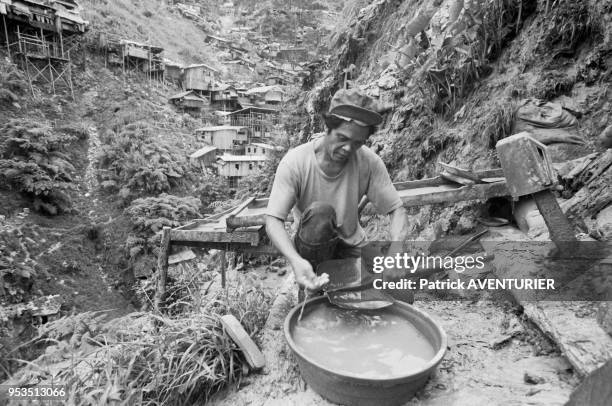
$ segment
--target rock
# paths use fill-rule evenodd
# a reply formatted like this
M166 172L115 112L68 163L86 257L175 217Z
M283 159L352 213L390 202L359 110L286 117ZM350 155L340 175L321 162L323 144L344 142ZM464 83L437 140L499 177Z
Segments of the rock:
M599 324L608 335L612 336L612 302L604 302L600 303L597 313L597 321Z
M537 375L528 372L524 372L524 382L526 383L535 385L545 383L546 381L545 379Z
M601 211L597 214L595 228L596 230L603 240L610 240L612 237L612 204Z
M390 75L386 75L379 79L377 82L378 87L387 90L389 90L396 87L397 86L397 82L396 78Z
M595 406L605 406L610 404L609 402L612 397L612 385L609 384L612 380L612 360L610 360L585 378L572 394L569 401L565 406L580 406L584 405Z
M612 148L612 125L610 125L606 128L605 128L598 138L601 145L605 148Z

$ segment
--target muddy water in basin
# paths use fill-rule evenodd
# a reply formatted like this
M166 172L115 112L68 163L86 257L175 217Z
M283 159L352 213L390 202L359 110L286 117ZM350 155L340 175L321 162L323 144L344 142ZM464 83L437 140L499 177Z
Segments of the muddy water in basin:
M394 312L391 308L370 311L342 309L331 305L326 301L313 306L294 327L293 338L297 346L311 359L325 368L335 372L365 378L385 379L405 376L422 370L424 365L434 357L435 351L432 345L412 323Z

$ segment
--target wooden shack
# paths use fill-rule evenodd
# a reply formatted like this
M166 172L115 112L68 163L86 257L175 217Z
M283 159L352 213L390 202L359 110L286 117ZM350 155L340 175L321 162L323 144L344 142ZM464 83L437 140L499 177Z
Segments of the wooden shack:
M248 90L245 94L251 101L254 106L260 107L269 108L273 109L284 101L284 91L280 86L276 85L270 86L264 86L255 88Z
M210 105L210 101L205 97L202 96L195 91L189 90L190 91L181 92L170 97L169 102L179 108L186 110L196 110L198 111Z
M265 82L267 86L280 85L286 85L287 81L282 77L278 75L270 75L265 78Z
M239 102L238 94L234 86L227 84L221 84L213 87L210 91L211 99L211 103L212 107L218 110L227 111L233 111L241 109L242 107Z
M237 111L229 113L231 126L241 126L249 128L252 137L261 138L265 138L271 136L275 125L279 123L279 113L277 110L273 109L258 107L248 107Z
M147 73L150 79L163 80L165 71L163 53L164 49L161 47L148 44L144 44L128 40L122 39L120 42L123 60L125 65L124 68L141 71Z
M280 50L276 53L276 57L278 60L285 61L295 64L304 61L308 58L308 52L306 48L285 48Z
M210 145L206 145L193 153L189 156L190 164L195 167L201 169L214 166L216 162L216 158L217 147Z
M240 152L249 141L249 132L247 127L243 126L213 126L209 127L204 127L196 130L196 137L201 141L209 145L215 146L219 151L227 151Z
M196 90L204 93L209 94L211 89L214 87L219 77L219 71L211 66L204 64L193 64L184 68L183 81L183 88L186 90Z
M70 53L79 47L82 35L88 29L88 22L82 19L79 14L79 6L75 1L67 0L60 1L0 0L0 14L2 21L2 26L0 30L0 45L5 47L8 56L12 58L24 69L31 89L33 82L42 81L51 85L54 93L57 85L65 85L73 91Z
M249 175L263 168L263 163L269 158L259 155L233 155L225 154L217 157L217 166L219 175L227 179L230 188L238 187L239 179Z
M245 154L248 155L255 155L255 156L259 155L267 157L273 156L274 154L283 150L282 147L276 146L271 144L255 142L251 142L245 146Z

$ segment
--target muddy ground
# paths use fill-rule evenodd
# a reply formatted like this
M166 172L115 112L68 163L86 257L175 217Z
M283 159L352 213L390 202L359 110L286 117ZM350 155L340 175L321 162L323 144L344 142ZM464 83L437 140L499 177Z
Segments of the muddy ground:
M451 301L437 300L427 294L418 294L415 306L432 316L446 330L449 345L446 354L435 375L413 399L406 399L406 405L563 405L579 381L569 364L552 343L545 338L521 315L520 307L514 305L503 295L494 297L484 296L476 300ZM297 302L296 290L291 270L284 276L273 275L260 268L246 274L230 274L230 278L249 278L272 288L281 288L271 310L261 342L267 365L261 373L252 375L241 383L241 388L231 388L217 395L209 404L217 406L232 405L332 405L311 389L300 377L296 362L285 340L282 326L286 315Z

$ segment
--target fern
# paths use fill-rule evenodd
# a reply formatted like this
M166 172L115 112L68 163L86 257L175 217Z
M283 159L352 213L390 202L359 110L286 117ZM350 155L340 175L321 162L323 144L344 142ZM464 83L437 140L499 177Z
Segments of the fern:
M112 132L107 133L103 141L106 145L101 148L97 158L98 177L102 187L112 192L120 191L120 195L126 200L144 196L168 192L175 188L182 186L188 172L188 163L181 150L154 136L152 128L145 123L140 122L126 125L118 133Z
M132 224L133 232L126 241L125 247L132 265L140 258L153 254L159 242L159 233L164 226L177 227L192 219L200 217L200 211L201 203L199 199L192 197L181 197L165 194L155 197L140 198L133 201L125 211Z
M77 140L77 136L60 131L55 131L48 126L35 122L18 119L14 119L0 127L0 179L5 184L31 198L36 202L35 207L49 214L56 214L70 208L71 204L68 192L77 188L73 183L72 173L76 172L68 156L63 151Z

